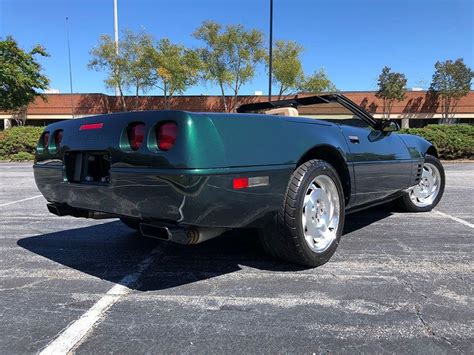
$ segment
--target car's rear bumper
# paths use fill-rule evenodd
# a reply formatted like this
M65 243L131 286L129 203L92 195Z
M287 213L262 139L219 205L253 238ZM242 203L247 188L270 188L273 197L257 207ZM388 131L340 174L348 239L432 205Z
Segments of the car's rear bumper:
M186 225L235 228L258 225L260 220L278 210L281 205L289 179L294 167L289 165L237 168L195 169L161 169L128 167L110 168L110 183L106 185L68 183L61 163L55 164L34 164L34 174L38 188L48 201L58 204L64 204L71 207L152 221L161 220ZM259 177L269 176L269 186L253 187L237 190L233 190L233 180L237 177Z

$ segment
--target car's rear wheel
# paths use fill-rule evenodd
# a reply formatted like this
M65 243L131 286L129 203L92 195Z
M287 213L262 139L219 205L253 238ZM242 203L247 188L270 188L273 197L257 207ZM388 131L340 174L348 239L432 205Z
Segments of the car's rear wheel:
M131 218L121 217L120 219L122 223L123 223L128 227L137 231L141 230L140 229L139 224L140 224L140 220Z
M424 212L432 210L440 201L444 192L445 182L445 176L444 169L440 161L435 157L430 155L426 155L419 184L407 190L404 195L397 200L400 207L405 210L411 212Z
M344 208L344 197L341 183L338 175L334 168L326 162L321 160L310 160L297 168L290 178L283 206L273 222L269 223L267 227L261 230L261 241L266 251L271 255L292 262L312 267L318 266L327 262L335 252L342 234L345 213Z

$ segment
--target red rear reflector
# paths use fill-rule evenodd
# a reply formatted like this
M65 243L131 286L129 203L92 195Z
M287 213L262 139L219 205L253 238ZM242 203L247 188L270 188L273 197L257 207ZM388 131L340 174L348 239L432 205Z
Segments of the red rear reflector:
M49 138L50 135L49 132L45 132L43 135L42 139L43 147L46 148L48 146Z
M129 143L132 150L138 150L142 144L144 140L145 134L145 125L141 123L136 123L138 124L133 124L129 127L128 132Z
M177 135L177 124L173 122L168 122L162 124L158 127L156 140L157 138L158 148L163 151L167 151L171 149L174 145L176 141Z
M233 183L233 188L236 190L246 188L249 186L249 179L246 177L242 177L244 178L234 178Z
M80 130L90 130L101 129L103 127L103 123L94 123L90 124L84 124L80 126Z

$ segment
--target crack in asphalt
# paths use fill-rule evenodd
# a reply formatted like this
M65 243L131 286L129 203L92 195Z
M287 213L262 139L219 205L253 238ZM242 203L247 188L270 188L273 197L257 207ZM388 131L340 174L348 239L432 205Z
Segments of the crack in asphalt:
M415 313L422 325L428 335L445 342L451 346L454 350L458 350L454 343L447 338L436 333L433 329L431 325L423 318L422 311L423 307L421 304L417 303L416 305L415 303Z

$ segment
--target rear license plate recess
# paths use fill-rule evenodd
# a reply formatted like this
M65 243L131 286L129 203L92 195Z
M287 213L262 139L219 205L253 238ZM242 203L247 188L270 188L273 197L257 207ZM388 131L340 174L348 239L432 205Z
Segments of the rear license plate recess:
M92 184L108 184L110 181L110 155L106 152L92 152L84 151L82 152L67 152L64 157L64 165L65 163L67 181L71 183Z

